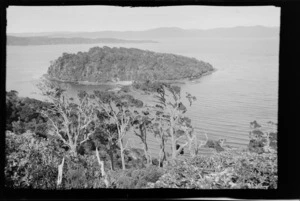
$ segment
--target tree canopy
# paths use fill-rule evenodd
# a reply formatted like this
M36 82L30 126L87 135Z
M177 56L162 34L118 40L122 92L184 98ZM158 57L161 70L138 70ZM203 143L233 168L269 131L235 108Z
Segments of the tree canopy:
M71 54L65 53L51 64L48 70L49 77L65 81L80 81L99 82L114 81L118 80L122 81L161 80L175 80L185 78L199 78L202 74L213 70L213 67L208 63L196 59L178 55L153 52L134 48L110 48L106 46L102 48L98 47L93 47L87 52L79 52L76 54Z

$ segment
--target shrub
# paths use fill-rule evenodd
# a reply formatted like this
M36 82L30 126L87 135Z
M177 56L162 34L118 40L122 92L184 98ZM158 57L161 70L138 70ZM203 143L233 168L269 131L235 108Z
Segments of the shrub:
M156 182L163 174L163 170L162 169L155 166L149 166L151 167L140 169L134 169L122 170L115 172L111 172L110 175L111 176L113 185L117 188L131 189L138 188L143 188L147 187L147 183L151 182L152 183Z
M19 120L20 121L16 121L12 122L12 129L14 133L18 134L22 134L26 132L26 130L25 123Z
M25 132L27 131L25 130L35 131L37 125L41 123L45 123L46 121L41 115L39 112L42 108L49 107L49 103L41 101L35 99L18 97L18 92L16 91L9 91L11 92L6 92L6 130L8 130L12 131L17 134L21 134Z
M77 165L74 167L75 166L67 168L68 169L63 172L65 172L63 178L63 188L68 189L76 189L85 188L89 187L87 178L86 173L87 175L87 170L81 166L79 165Z
M27 133L20 135L15 135L14 133L6 132L6 152L5 175L5 184L7 187L22 188L31 188L52 189L56 188L57 168L62 151L56 146L54 141L42 139L31 133Z
M273 152L277 152L277 137L276 124L272 122L268 122L267 124L262 126L255 121L249 123L250 124L251 130L249 134L250 141L248 145L249 151L261 154L262 153Z
M277 189L277 155L273 153L265 153L263 154L251 153L247 151L242 151L238 149L229 149L216 154L211 157L207 156L198 156L192 159L177 165L170 166L167 168L165 173L157 182L146 185L152 188L184 188L207 189L250 188L257 189Z
M147 159L146 158L143 150L138 148L132 148L129 150L125 150L124 154L125 156L125 161L126 167L127 169L136 168L140 169L141 168L145 168L145 164L147 163Z
M105 184L101 175L100 167L95 156L93 155L77 155L77 157L67 156L65 162L63 173L63 179L62 183L61 188L66 189L71 189L94 188L106 188Z
M218 152L224 151L224 148L222 147L218 141L210 140L208 140L204 147L212 148L216 150Z

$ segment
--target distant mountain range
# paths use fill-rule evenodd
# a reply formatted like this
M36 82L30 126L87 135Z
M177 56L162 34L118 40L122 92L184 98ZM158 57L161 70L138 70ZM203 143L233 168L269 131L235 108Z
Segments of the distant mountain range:
M66 44L85 44L106 43L155 43L155 41L145 40L126 40L111 38L98 38L94 39L90 38L81 38L77 37L71 38L56 38L41 36L21 37L11 36L7 36L7 45L16 46L40 45L45 45Z
M99 40L105 38L110 38L126 40L153 40L162 38L209 38L220 38L225 37L238 38L253 37L258 38L279 37L279 27L250 26L237 26L239 27L225 28L217 28L205 30L203 29L183 29L175 27L166 27L153 29L142 31L108 31L86 32L56 32L34 33L8 33L9 36L26 37L35 37L40 36L52 38L84 38L95 39Z

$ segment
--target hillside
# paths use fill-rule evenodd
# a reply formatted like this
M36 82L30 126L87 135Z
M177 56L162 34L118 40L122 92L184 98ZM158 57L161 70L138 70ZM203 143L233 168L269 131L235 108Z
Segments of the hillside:
M7 45L16 46L40 45L46 45L67 44L85 44L106 43L156 43L156 41L144 40L125 40L113 38L97 38L93 39L89 38L81 38L77 37L71 38L61 38L41 37L23 37L7 36Z
M132 80L136 81L143 80L174 80L186 78L195 79L206 73L213 70L213 67L208 63L192 58L171 54L158 53L132 48L111 48L106 46L102 48L98 47L91 48L88 52L73 54L69 54L65 53L51 64L48 70L48 77L59 80L66 81L79 81L96 82L119 81L125 81Z
M185 29L174 27L163 27L159 28L140 31L108 31L86 32L59 32L37 33L11 33L8 35L21 37L28 36L44 36L51 37L72 38L76 37L87 38L114 38L125 39L144 40L148 40L168 38L254 38L262 38L279 37L279 27L250 26L238 26L236 27L219 28L207 29Z

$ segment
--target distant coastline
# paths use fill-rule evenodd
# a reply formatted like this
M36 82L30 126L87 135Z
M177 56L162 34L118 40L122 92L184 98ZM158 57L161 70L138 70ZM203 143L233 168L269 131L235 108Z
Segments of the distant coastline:
M66 38L56 37L57 38L49 37L39 37L41 36L33 37L23 37L9 36L8 34L7 39L7 45L10 46L29 46L50 45L71 44L87 44L108 43L158 43L157 41L149 40L128 40L113 38L93 38L95 39L90 38L74 37L70 38Z
M152 29L137 31L112 31L108 30L104 31L86 32L59 32L37 33L8 33L9 36L26 37L38 37L61 38L88 38L92 39L101 38L116 38L130 40L144 40L160 38L209 38L211 37L216 38L220 37L233 38L242 38L255 37L262 38L275 37L279 37L279 27L253 26L238 26L234 27L224 27L208 29L184 29L177 27L161 27Z

